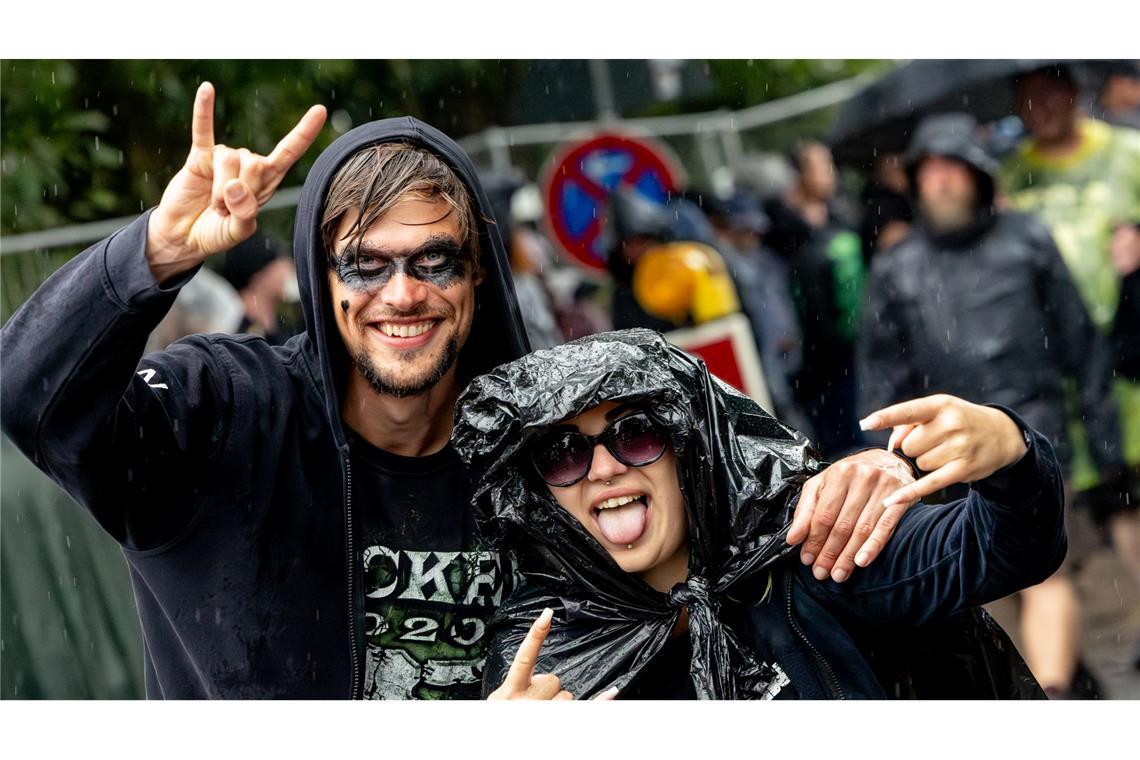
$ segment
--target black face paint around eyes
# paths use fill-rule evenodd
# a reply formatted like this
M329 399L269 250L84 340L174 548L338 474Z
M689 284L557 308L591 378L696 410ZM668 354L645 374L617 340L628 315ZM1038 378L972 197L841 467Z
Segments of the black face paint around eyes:
M404 272L409 276L422 281L430 283L442 289L449 288L467 275L467 263L456 249L422 254L413 259L410 269ZM436 259L436 263L429 264L425 262Z
M364 254L358 257L350 249L334 260L333 267L338 279L347 286L359 292L370 292L380 289L397 273L445 289L450 287L467 275L468 271L467 263L456 249L430 251L410 257L381 258ZM424 262L438 259L438 263L428 264Z

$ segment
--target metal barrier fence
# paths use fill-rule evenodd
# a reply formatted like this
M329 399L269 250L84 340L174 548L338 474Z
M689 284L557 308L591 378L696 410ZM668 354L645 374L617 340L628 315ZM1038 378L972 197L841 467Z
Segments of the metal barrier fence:
M513 166L538 179L556 146L564 142L603 129L615 129L658 138L670 147L687 171L690 185L716 189L728 182L750 153L785 149L799 136L824 134L837 106L875 78L868 74L828 84L822 87L741 110L634 119L541 124L491 129L458 140L477 164L500 170ZM134 215L2 237L0 243L0 322L5 321L43 280L87 245L105 237L138 217ZM280 189L265 209L291 212L300 198L300 187ZM289 231L288 221L278 226Z

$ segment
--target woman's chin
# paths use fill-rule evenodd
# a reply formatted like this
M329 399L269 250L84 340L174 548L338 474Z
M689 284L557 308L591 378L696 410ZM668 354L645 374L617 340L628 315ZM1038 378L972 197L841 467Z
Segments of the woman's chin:
M625 572L631 574L637 574L646 572L652 568L653 564L650 560L643 556L639 556L641 552L627 550L617 553L611 553L611 556L619 567Z

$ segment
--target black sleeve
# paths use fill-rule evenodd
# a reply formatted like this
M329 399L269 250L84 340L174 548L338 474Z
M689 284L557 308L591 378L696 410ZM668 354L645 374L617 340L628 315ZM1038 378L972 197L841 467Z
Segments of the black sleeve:
M147 214L79 255L50 277L11 318L1 332L5 368L0 393L0 415L4 431L34 463L90 511L113 537L132 548L151 548L173 537L191 518L196 503L195 488L226 435L232 391L229 373L207 339L195 337L172 345L168 350L140 358L148 335L168 311L180 287L191 279L196 269L163 286L155 282L145 258Z
M813 580L810 567L797 564L797 569L810 593L831 609L869 626L899 624L914 627L990 602L1045 580L1059 567L1068 549L1063 517L1063 496L1060 469L1050 443L1038 433L1030 432L1031 444L1026 454L1017 462L972 485L968 497L948 505L916 505L908 511L878 558L868 568L858 569L846 583ZM1002 407L1023 430L1030 430L1016 414Z

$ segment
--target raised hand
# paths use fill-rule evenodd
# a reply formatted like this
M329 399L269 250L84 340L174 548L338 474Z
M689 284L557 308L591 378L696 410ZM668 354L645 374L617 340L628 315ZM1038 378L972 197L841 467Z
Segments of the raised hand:
M251 236L256 229L258 211L273 195L286 173L315 140L327 117L324 106L314 105L266 157L242 148L232 148L214 143L214 88L209 82L202 82L196 94L193 116L191 149L185 164L166 187L159 205L151 215L148 227L147 258L156 280L162 282L194 267L210 255L227 250Z
M883 501L887 507L911 504L952 484L974 482L1020 460L1028 450L1020 429L1010 416L997 409L971 403L951 395L939 394L897 404L870 414L860 423L864 430L883 430L893 427L889 447L898 446L926 475L915 482L899 489Z
M539 654L551 627L553 611L546 607L532 625L517 652L503 684L488 696L488 700L570 700L575 699L571 693L562 689L559 677L553 673L539 674L534 673Z

